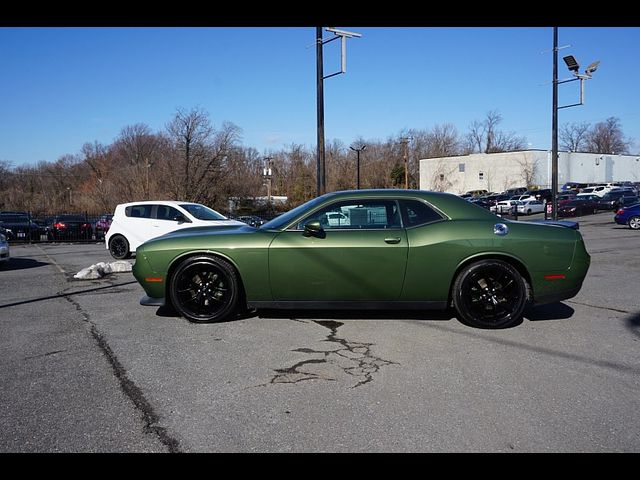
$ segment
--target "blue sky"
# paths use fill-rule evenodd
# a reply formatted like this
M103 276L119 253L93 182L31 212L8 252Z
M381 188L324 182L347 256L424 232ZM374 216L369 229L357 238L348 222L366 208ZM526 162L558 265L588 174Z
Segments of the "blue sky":
M295 143L315 147L316 138L315 27L145 27L0 28L0 159L18 165L57 160L61 155L78 153L85 142L111 143L126 125L146 123L155 131L162 130L178 108L206 108L215 127L228 120L242 128L242 144L264 153ZM429 128L442 123L453 123L463 134L473 120L481 120L489 110L497 110L503 115L502 129L525 136L531 148L550 149L551 127L552 27L374 27L338 26L362 34L362 38L348 40L347 73L325 80L325 139L339 139L348 145L357 137L383 140L408 128ZM619 117L626 135L636 140L631 153L640 153L640 64L638 58L640 27L560 27L559 46L572 45L560 51L559 70L561 79L570 77L561 56L572 54L585 66L595 60L602 62L593 79L586 83L586 105L559 111L559 122L599 122L611 116ZM339 41L325 45L325 75L339 69ZM559 86L560 105L578 102L578 82Z

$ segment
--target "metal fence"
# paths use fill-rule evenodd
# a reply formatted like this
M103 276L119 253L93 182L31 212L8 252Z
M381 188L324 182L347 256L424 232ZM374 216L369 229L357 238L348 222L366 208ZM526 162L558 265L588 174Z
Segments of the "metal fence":
M31 212L0 212L0 232L6 236L10 243L31 243L63 241L68 242L91 242L103 240L108 226L104 221L104 215L90 215L86 212L73 214L49 213L35 215Z
M10 212L2 211L0 215L0 232L6 236L10 243L30 243L63 242L86 243L103 241L111 222L106 220L106 215L92 215L86 212L73 214L67 213L39 214L35 215L31 212ZM260 215L226 215L231 219L236 219L257 227L278 215L274 214L265 214L261 212ZM69 222L70 216L78 218Z

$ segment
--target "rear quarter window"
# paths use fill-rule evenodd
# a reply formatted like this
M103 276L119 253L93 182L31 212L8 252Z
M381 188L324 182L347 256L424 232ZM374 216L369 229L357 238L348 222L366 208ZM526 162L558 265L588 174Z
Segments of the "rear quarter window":
M400 200L400 206L403 217L403 220L406 227L412 227L431 223L442 220L444 218L439 213L425 203L417 200Z
M148 204L146 205L134 205L126 207L125 212L126 217L140 218L151 218L151 212L153 205Z

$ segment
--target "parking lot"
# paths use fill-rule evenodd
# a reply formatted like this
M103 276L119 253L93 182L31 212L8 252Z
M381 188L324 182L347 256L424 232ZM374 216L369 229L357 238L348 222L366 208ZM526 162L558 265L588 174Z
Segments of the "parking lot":
M640 235L614 223L611 211L577 219L593 262L582 289L574 299L529 309L521 325L506 330L479 330L462 325L451 312L331 312L263 311L219 324L192 324L165 309L138 305L143 292L131 273L113 274L98 280L75 280L72 275L92 264L112 261L103 243L11 245L11 263L0 268L0 452L606 452L636 452L640 450Z

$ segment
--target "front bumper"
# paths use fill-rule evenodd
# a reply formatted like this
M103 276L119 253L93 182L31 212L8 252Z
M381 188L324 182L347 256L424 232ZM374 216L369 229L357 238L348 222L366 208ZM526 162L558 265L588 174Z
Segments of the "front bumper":
M140 305L147 306L152 306L161 307L165 306L165 300L164 298L160 298L150 297L148 295L144 295L140 300Z

